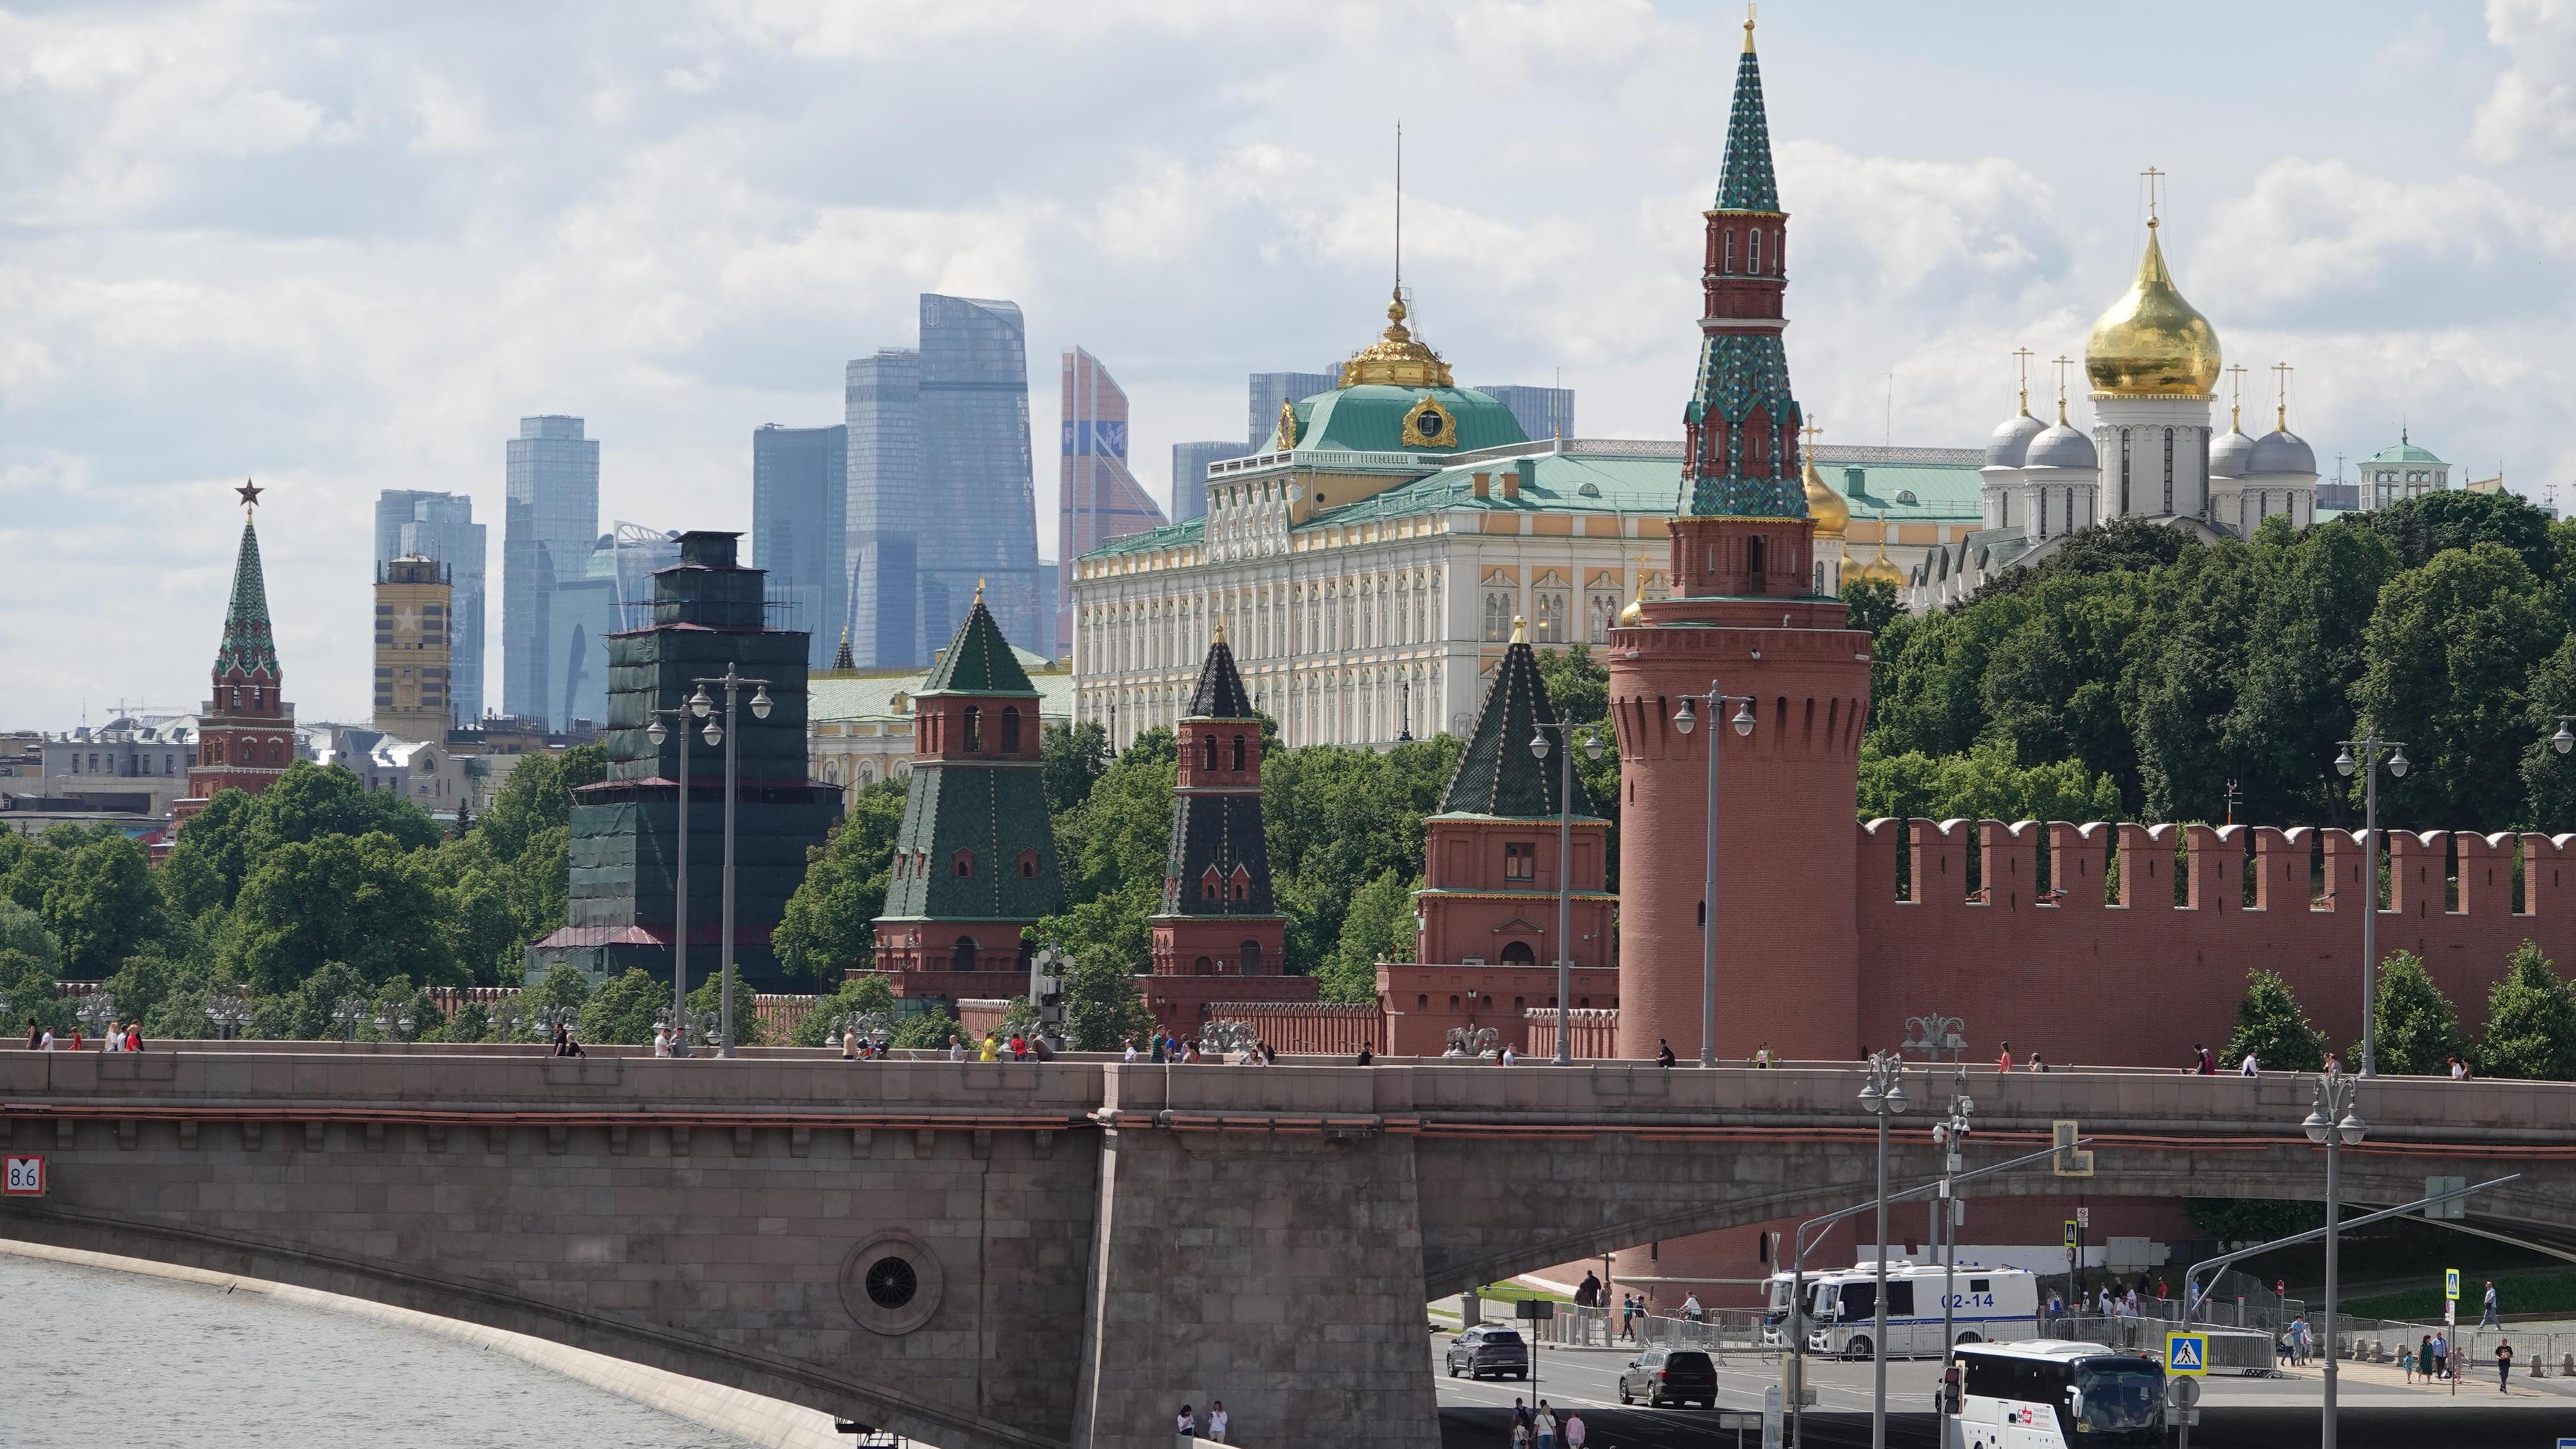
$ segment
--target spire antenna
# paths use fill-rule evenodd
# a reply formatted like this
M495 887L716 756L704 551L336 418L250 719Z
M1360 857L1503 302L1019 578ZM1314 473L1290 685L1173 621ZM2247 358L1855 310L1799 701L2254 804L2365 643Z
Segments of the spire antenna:
M1757 6L1754 0L1748 0L1746 18L1743 24L1745 35L1743 49L1745 53L1753 53L1755 49L1754 40L1754 33L1757 15Z
M1403 136L1400 117L1396 123L1395 138L1394 233L1394 280L1396 297L1401 301L1402 178Z
M2013 354L2017 360L2019 412L2025 416L2028 412L2028 404L2027 370L2029 361L2035 354L2025 346L2015 350Z

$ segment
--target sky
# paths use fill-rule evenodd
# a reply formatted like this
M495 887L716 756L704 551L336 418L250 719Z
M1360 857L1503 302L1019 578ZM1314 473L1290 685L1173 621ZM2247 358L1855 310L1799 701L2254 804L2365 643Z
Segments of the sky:
M1317 368L1374 336L1391 279L1394 126L1406 131L1404 268L1419 330L1469 383L1565 381L1586 437L1677 438L1695 357L1699 236L1721 161L1743 14L1732 6L1595 0L620 0L613 4L0 4L0 664L13 684L0 729L102 723L121 703L195 708L218 640L246 475L269 489L258 518L288 689L305 719L363 720L368 708L372 499L386 487L464 491L491 527L491 702L497 705L503 444L523 414L576 413L602 443L602 522L747 530L753 430L839 422L845 360L915 340L920 291L1014 299L1027 315L1040 540L1053 551L1059 354L1089 348L1131 394L1133 469L1165 498L1172 441L1242 436L1247 371ZM2564 416L2576 272L2576 0L2125 5L1772 0L1757 31L1791 252L1792 383L1826 442L1972 446L2011 411L2015 348L2034 351L2034 408L2137 266L2148 166L2166 172L2164 241L2181 286L2247 371L2248 419L2269 420L2274 362L2293 363L2292 420L2327 468L2411 435L2461 468L2535 494L2576 472Z

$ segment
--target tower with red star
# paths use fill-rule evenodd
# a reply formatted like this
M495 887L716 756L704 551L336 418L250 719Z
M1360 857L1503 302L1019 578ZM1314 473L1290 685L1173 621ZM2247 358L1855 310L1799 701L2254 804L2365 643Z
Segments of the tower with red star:
M222 638L211 672L211 695L200 711L198 760L188 773L187 796L173 803L173 825L204 809L221 789L238 789L256 795L275 781L295 758L294 710L282 697L282 675L274 643L254 514L262 490L248 480L237 492L245 507L245 517Z

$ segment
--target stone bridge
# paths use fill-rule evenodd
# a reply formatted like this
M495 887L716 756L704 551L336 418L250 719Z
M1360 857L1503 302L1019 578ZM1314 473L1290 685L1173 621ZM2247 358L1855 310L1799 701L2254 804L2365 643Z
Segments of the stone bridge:
M1663 1070L1648 1064L1244 1068L922 1062L183 1050L132 1056L0 1052L0 1125L9 1151L49 1157L50 1195L0 1201L0 1235L285 1281L523 1332L824 1409L951 1449L1162 1445L1176 1405L1226 1399L1243 1441L1436 1442L1423 1303L1468 1285L1645 1241L1829 1210L1869 1192L1874 1131L1856 1104L1858 1068ZM1980 1070L1973 1166L2044 1145L2052 1119L2076 1118L2096 1143L2096 1194L2316 1197L2323 1162L2297 1129L2309 1095L2302 1080L2073 1071L1999 1079ZM2472 1208L2486 1220L2576 1228L2576 1089L2557 1084L2382 1079L2359 1097L2372 1133L2345 1166L2353 1201L2403 1202L2432 1174L2526 1174ZM1911 1184L1937 1168L1926 1129L1947 1084L1918 1078L1894 1145L1896 1180ZM2043 1169L1983 1180L1977 1195L2065 1192Z

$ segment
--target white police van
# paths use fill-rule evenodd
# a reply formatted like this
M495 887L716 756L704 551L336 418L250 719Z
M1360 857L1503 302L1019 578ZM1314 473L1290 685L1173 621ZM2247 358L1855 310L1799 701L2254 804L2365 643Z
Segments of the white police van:
M2150 1357L2097 1343L2060 1340L2036 1340L2012 1343L1985 1343L1960 1347L1961 1399L1957 1414L1946 1422L1945 1449L2087 1449L2100 1445L2135 1444L2162 1445L2166 1431L2163 1367Z
M1948 1284L1953 1342L1965 1344L2036 1337L2039 1331L2037 1278L2025 1269L1957 1265L1946 1277L1942 1267L1892 1259L1887 1267L1887 1357L1934 1357L1943 1354L1943 1294ZM1877 1277L1875 1260L1865 1260L1848 1270L1830 1270L1807 1275L1809 1351L1856 1358L1870 1358L1875 1350ZM1769 1344L1782 1342L1792 1291L1792 1276L1782 1272L1771 1277L1765 1339Z

